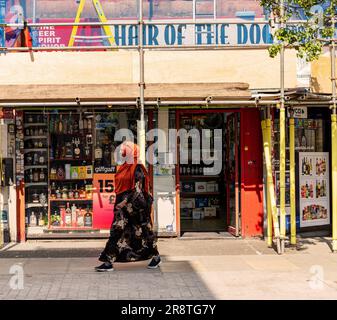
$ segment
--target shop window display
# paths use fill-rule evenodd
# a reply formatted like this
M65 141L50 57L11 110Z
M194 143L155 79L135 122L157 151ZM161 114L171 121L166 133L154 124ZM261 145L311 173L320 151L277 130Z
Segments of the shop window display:
M297 223L297 227L302 227L315 226L315 224L306 222L309 220L322 220L321 225L329 223L328 214L329 203L328 205L329 183L328 178L321 179L317 168L327 168L328 158L328 153L324 152L329 150L326 144L327 140L326 119L324 114L320 114L319 110L312 110L308 109L308 118L295 118L295 141L296 165ZM280 175L279 168L279 125L278 116L276 113L273 126L274 127L273 136L273 163L275 174L277 203L278 207L280 203L280 186L279 179ZM289 124L287 121L286 132L286 203L287 225L289 228L290 201L289 140ZM325 213L320 215L321 211ZM319 211L319 215L315 213ZM319 222L315 223L319 226Z
M139 115L137 111L131 111L118 112L86 110L81 110L44 112L18 112L16 119L16 161L17 183L24 182L26 224L28 237L40 234L54 232L98 232L102 229L109 229L113 216L114 196L114 176L117 166L115 148L122 142L114 140L116 131L121 128L132 129L136 143L137 120Z

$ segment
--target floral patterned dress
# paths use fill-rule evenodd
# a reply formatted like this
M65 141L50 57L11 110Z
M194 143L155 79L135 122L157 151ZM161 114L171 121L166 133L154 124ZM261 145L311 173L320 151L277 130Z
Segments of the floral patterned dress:
M116 196L116 203L114 211L114 218L110 232L110 236L105 248L100 257L106 257L111 262L117 261L122 262L145 260L149 259L159 254L157 247L157 237L154 231L151 218L152 198L150 194L146 194L143 187L124 192ZM140 186L144 186L144 173L138 165L135 171L135 182L140 184ZM126 205L119 209L116 205L126 199L127 201Z

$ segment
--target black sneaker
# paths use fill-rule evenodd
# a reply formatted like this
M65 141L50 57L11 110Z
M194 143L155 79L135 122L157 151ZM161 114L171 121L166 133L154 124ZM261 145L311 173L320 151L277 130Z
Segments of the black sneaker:
M98 272L107 272L114 271L113 265L110 263L103 263L102 265L95 267L95 270Z
M154 269L158 268L161 263L161 259L160 256L156 256L154 257L153 257L151 261L148 265L149 270L150 269Z

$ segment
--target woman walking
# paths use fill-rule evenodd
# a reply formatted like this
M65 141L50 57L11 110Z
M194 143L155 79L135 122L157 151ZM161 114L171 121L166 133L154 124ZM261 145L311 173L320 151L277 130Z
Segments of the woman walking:
M115 176L115 181L116 203L114 209L114 218L110 232L110 236L103 251L100 255L99 260L104 263L94 269L100 272L113 271L113 262L126 262L152 259L147 268L155 269L160 265L161 261L157 246L157 237L153 230L153 226L151 216L151 212L153 199L149 191L149 181L148 174L145 167L139 163L139 147L128 140L121 145L121 153L126 161L119 167Z

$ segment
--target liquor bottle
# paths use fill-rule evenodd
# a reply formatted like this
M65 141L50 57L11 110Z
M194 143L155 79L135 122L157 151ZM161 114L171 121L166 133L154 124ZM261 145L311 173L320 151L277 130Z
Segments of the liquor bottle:
M88 132L91 132L92 128L92 120L90 117L87 122L87 128Z
M77 185L75 185L74 196L75 199L78 199L79 197L79 193Z
M50 117L49 129L50 133L54 133L55 124L55 120L54 117Z
M84 118L83 121L83 131L86 132L88 131L88 122L87 118Z
M73 199L74 197L74 193L71 187L70 187L68 195L69 199Z
M66 212L65 207L61 207L60 209L61 223L61 227L64 227L65 226L65 222L66 218L65 220Z
M321 195L321 186L319 181L316 181L316 198L319 198Z
M75 142L73 142L74 146L74 155L76 159L79 159L81 156L81 148L79 147L80 143L80 140L77 138L76 137L73 141Z
M188 164L187 168L186 172L187 170L186 174L189 175L191 174L191 170L189 165Z
M36 227L37 225L37 220L36 216L32 210L32 212L30 216L30 220L29 218L30 222L30 227Z
M56 198L57 199L61 199L62 197L61 191L59 187L60 186L58 186L55 192Z
M50 160L54 160L54 148L51 144L50 151L50 157L49 155Z
M68 134L71 135L73 134L73 122L71 117L69 117L68 122Z
M33 175L33 182L39 182L39 173L37 169L35 169Z
M39 226L41 227L45 225L45 223L42 213L40 212L38 223Z
M302 137L302 147L306 149L307 147L307 140L304 134Z
M55 182L52 182L50 192L50 198L52 199L56 199L56 187Z
M312 163L312 159L310 159L309 170L309 174L312 175L312 170L313 168Z
M84 217L84 226L87 227L92 227L92 216L91 212L90 212L88 207L87 206L87 211Z
M79 132L79 123L77 119L75 119L73 123L73 132L74 134L78 134Z
M76 209L77 222L77 226L79 227L83 227L84 225L84 216L81 214L81 210L80 209Z
M34 170L30 169L29 178L29 182L33 182L33 171Z
M39 158L37 153L34 153L33 158L33 165L38 165Z
M45 178L45 174L43 169L40 169L39 180L42 182L44 182Z
M312 181L310 184L310 198L313 198L313 193L314 189Z
M65 226L67 227L71 227L72 223L72 212L69 206L69 203L67 203L67 207L65 213Z
M60 115L58 125L58 133L62 134L63 132L63 126L62 115Z
M77 208L75 204L73 204L71 208L72 222L72 226L75 227L77 226Z
M41 153L39 157L39 164L41 165L45 164L45 158L43 154Z
M82 134L84 127L84 122L82 117L82 113L80 113L79 124L79 130Z

